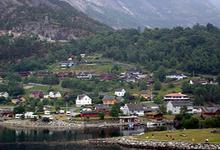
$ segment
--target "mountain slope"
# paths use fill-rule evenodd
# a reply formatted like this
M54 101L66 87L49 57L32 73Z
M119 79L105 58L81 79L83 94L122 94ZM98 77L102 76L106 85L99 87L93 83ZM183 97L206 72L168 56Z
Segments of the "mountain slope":
M115 28L130 27L136 27L140 26L142 27L146 26L155 27L171 27L179 25L184 26L191 26L197 23L203 24L212 23L220 26L220 21L219 23L220 15L220 10L211 2L216 0L61 0L67 2L71 4L75 8L85 13L89 16L111 26Z
M46 38L56 40L68 40L86 36L98 32L109 30L110 28L98 22L91 19L82 13L77 10L72 8L68 3L57 0L0 0L0 14L1 12L0 21L0 30L12 30L16 32L21 32L34 33Z

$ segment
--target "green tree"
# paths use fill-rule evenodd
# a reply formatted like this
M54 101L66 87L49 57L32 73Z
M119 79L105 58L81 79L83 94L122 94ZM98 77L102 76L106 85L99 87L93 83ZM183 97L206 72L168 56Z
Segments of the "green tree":
M164 82L166 79L166 71L164 67L161 67L158 69L159 70L154 73L154 78L155 80L159 80L160 82Z
M161 82L157 80L157 82L156 80L153 86L153 89L156 90L160 90L161 88Z
M23 114L25 111L25 106L21 105L14 107L14 114Z
M119 115L120 110L118 105L116 104L117 105L113 105L111 109L110 114L112 117L118 117Z
M166 114L167 112L166 106L163 104L159 106L159 113L161 113Z
M101 111L98 115L100 119L100 120L104 120L105 114L102 112Z

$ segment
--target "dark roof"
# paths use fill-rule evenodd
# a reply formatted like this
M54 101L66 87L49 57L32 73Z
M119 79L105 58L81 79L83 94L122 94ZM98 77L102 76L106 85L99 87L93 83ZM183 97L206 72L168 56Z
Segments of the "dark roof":
M98 104L94 106L96 107L94 108L99 109L109 109L109 106L104 104Z
M38 94L43 94L43 91L32 91L32 93L33 95Z
M217 113L215 112L220 111L220 107L202 107L202 111L206 113Z
M82 95L78 95L79 99L80 100L86 96L88 95L84 94L80 94Z
M105 95L102 100L116 100L115 96L113 96Z
M178 107L189 106L193 106L192 102L190 101L171 101L171 102L174 107Z
M140 104L126 104L130 111L144 111L144 109L142 105Z
M114 91L116 92L121 92L121 91L126 89L123 88L119 88Z

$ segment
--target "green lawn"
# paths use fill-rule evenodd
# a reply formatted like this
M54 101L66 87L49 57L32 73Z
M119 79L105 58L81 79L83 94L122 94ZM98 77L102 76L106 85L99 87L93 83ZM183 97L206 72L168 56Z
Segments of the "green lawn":
M150 132L140 136L136 136L135 139L140 140L150 140L167 141L179 141L190 142L194 142L198 143L205 142L206 138L207 139L212 143L220 143L220 133L211 133L211 131L216 130L214 129L189 129L185 130L167 131L154 132ZM216 129L217 130L220 130L220 129Z

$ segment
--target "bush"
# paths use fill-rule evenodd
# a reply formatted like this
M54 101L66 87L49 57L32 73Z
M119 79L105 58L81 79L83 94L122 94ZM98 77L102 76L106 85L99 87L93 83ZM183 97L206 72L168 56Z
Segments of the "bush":
M98 115L100 119L100 120L104 120L105 114L102 112L101 111Z

